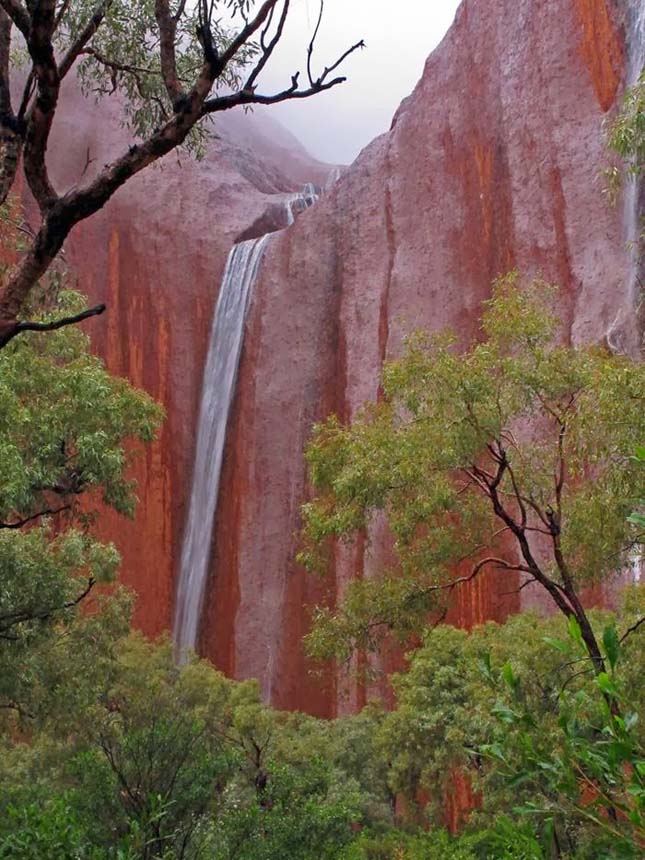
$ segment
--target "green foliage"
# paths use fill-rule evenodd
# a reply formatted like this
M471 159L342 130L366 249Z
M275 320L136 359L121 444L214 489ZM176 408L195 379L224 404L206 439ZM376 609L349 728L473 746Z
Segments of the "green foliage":
M426 633L421 646L412 653L408 670L393 678L397 706L378 727L374 742L382 758L390 762L389 784L412 810L420 796L425 800L418 813L436 827L444 822L444 798L452 793L455 773L465 774L482 804L470 814L469 832L473 840L497 828L502 814L511 814L547 857L557 839L565 855L587 859L587 847L599 841L593 805L579 807L581 768L586 779L601 787L610 798L623 816L620 827L627 857L632 856L637 842L635 812L641 808L639 767L643 742L642 725L634 716L643 710L642 672L644 643L636 632L620 643L616 618L606 613L592 612L591 620L604 646L609 672L596 677L581 639L572 636L563 618L542 619L526 614L511 617L503 626L491 622L468 632L443 625ZM629 590L620 618L620 628L631 628L643 614L643 588ZM620 713L609 705L616 696ZM532 813L524 826L520 820L528 811Z
M609 128L607 140L610 149L620 157L622 167L615 166L607 172L610 193L615 196L623 181L637 181L645 171L645 68L636 83L627 90L620 112Z
M98 541L92 534L92 499L130 516L135 505L135 486L127 473L133 454L126 453L129 440L147 442L153 438L161 416L160 410L146 395L107 373L100 359L90 354L88 338L78 329L65 328L53 333L27 335L17 338L0 352L0 456L4 465L0 489L0 658L4 670L0 679L0 701L3 717L13 714L42 718L47 707L56 708L62 691L73 690L71 668L81 669L83 652L96 657L98 643L127 626L128 600L118 593L111 599L100 599L106 614L79 619L78 606L96 584L114 582L120 560L115 546ZM46 293L44 319L78 311L84 305L80 296L54 288Z
M273 711L261 705L256 682L237 683L226 679L203 660L176 667L170 644L155 645L133 635L114 646L110 671L94 676L94 701L69 721L66 739L57 724L41 732L32 746L11 746L0 765L0 841L12 845L36 839L55 841L60 835L61 810L72 808L64 838L76 839L92 860L117 856L141 860L208 857L214 860L277 860L288 855L302 860L334 859L339 849L353 837L352 824L360 819L360 790L332 759L333 727L311 718Z
M405 636L422 628L429 611L444 608L458 564L476 574L485 567L515 584L518 568L533 575L556 599L561 588L575 600L581 586L606 580L628 564L630 550L639 533L626 519L643 490L643 473L631 454L645 434L645 372L643 366L593 347L575 348L561 345L552 308L554 290L536 282L520 291L515 274L497 281L481 322L484 339L464 352L457 351L455 336L417 334L408 340L402 358L384 366L382 402L367 406L351 426L343 427L334 416L316 428L306 454L317 497L304 507L304 548L300 558L311 568L324 569L333 540L348 540L369 527L374 511L384 510L393 536L397 565L375 577L351 584L339 610L319 610L308 648L319 657L346 656L355 648L374 647L385 628ZM491 560L482 563L483 547L491 548ZM581 615L578 619L585 638L590 634Z
M339 860L545 860L545 855L531 827L524 823L519 824L501 815L493 827L463 834L457 837L451 836L444 830L416 831L392 830L385 833L373 833L368 830L355 840L340 856Z
M492 712L498 719L497 739L480 749L494 761L497 770L515 790L520 785L529 786L528 798L516 806L515 812L545 821L550 837L561 843L565 837L571 842L573 828L583 831L575 836L581 858L591 849L594 857L602 846L603 856L623 860L639 857L645 837L645 753L639 721L643 701L634 700L637 680L617 670L628 655L619 638L614 622L605 624L602 638L610 671L596 676L593 681L574 689L565 681L556 698L557 732L544 734L540 709L524 694L524 677L503 670L498 676L488 675L500 697ZM578 666L588 661L579 642L573 635L569 641L551 643L569 658L565 666ZM641 649L637 666L643 665ZM564 831L558 841L558 830Z
M628 518L629 522L638 528L641 533L640 543L643 543L643 539L642 534L645 529L645 513L643 512L645 508L645 499L637 499L638 508L634 509ZM635 457L636 461L641 464L641 468L645 466L645 446L637 446Z
M83 860L104 860L106 855L87 846L87 834L78 822L74 805L75 797L63 795L55 798L43 798L41 803L35 802L20 807L10 806L6 813L6 819L0 826L0 860Z
M127 438L149 443L154 437L161 415L159 408L144 394L132 388L126 381L109 375L98 357L91 354L87 337L77 328L65 328L56 332L18 337L0 354L0 455L5 466L0 491L0 518L9 523L49 507L53 495L69 503L82 492L100 491L102 501L124 514L133 514L135 500L133 483L125 477L129 459L123 444ZM85 304L79 294L63 291L58 294L42 317L44 321L79 312Z
M173 115L173 108L161 75L160 36L155 14L155 0L115 0L110 5L104 20L91 42L90 48L78 63L78 73L85 92L99 98L119 92L124 96L125 122L138 138L144 138L168 121ZM204 50L200 40L201 24L196 3L182 4L183 10L179 11L179 2L171 3L177 17L176 42L179 48L177 52L177 77L184 87L190 87L197 77L204 61ZM74 42L93 15L96 7L94 0L74 0L66 5L56 39L56 47L63 53ZM240 21L232 17L229 25L224 24L232 8L239 17L241 3L215 3L220 8L213 10L210 25L215 49L224 52L239 30ZM237 89L242 83L241 73L258 53L258 45L252 41L243 46L215 84L218 89ZM193 129L185 145L195 154L203 155L208 128L198 124Z

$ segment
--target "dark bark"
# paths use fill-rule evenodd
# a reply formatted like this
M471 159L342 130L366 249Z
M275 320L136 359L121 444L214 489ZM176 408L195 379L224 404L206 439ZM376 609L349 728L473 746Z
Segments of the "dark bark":
M316 79L309 73L309 85L301 90L296 73L283 91L267 95L256 92L256 82L281 37L291 0L265 0L221 55L215 46L210 23L212 4L201 2L198 7L200 21L198 35L203 50L203 63L191 87L183 88L177 72L177 24L186 7L182 2L173 17L168 0L155 0L155 16L160 38L160 73L172 106L172 114L166 123L141 144L135 145L105 168L88 186L59 197L49 178L47 167L47 146L58 103L61 82L79 56L91 54L115 70L119 58L99 57L90 42L103 23L112 0L99 1L85 28L57 66L54 55L53 38L58 23L55 0L37 0L26 9L18 0L0 0L0 106L3 90L8 91L8 60L3 68L2 36L6 42L12 22L26 38L32 65L19 117L24 117L24 135L17 120L12 128L13 114L5 121L0 111L0 203L15 179L21 149L26 179L41 211L42 223L26 253L4 283L0 298L0 349L19 332L19 315L32 289L49 268L75 225L99 211L119 188L139 172L183 144L193 127L207 115L241 106L278 103L286 100L308 98L345 82L344 76L331 77L345 57L364 45L360 42L354 45ZM260 33L260 51L242 88L227 96L210 96L214 85L243 48ZM268 35L275 17L278 25L272 37ZM308 48L310 59L317 29Z

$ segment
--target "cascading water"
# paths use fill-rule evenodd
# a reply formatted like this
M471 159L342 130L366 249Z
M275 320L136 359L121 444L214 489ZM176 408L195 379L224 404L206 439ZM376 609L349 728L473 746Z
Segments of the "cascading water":
M268 239L264 236L235 245L228 257L212 325L207 360L205 365L189 511L183 541L174 623L175 648L178 659L183 661L189 651L195 649L205 589L228 418L234 391L243 339L244 323L250 295Z
M634 259L632 270L630 289L630 298L633 302L633 307L637 308L642 298L640 294L643 287L642 279L645 268L644 250L642 246L641 235L644 228L643 222L645 203L644 179L640 178L629 182L625 188L624 207L624 217L627 242ZM628 50L627 86L633 86L645 68L645 4L639 0L632 8L632 18L629 29Z
M645 274L645 257L642 246L641 235L645 210L645 179L637 178L626 181L623 193L623 220L626 245L632 258L627 289L627 301L620 304L615 318L607 331L607 343L612 352L632 354L639 351L641 337L640 328L642 316L642 291ZM641 0L631 0L628 6L626 87L631 87L636 83L645 65L645 6Z
M183 540L173 628L176 658L182 663L196 645L209 568L211 546L229 413L234 394L243 338L245 318L253 288L270 235L236 244L229 254L214 315L203 381L189 510ZM292 224L298 214L318 199L316 188L308 183L300 193L292 195L285 203L288 225Z
M634 12L634 22L630 28L629 47L629 65L627 71L627 86L633 86L645 68L645 4L640 2ZM643 227L642 220L643 216L642 205L642 182L630 182L625 197L628 240L634 244L638 244Z
M314 204L318 199L319 195L315 186L311 183L307 183L303 188L303 190L293 195L284 202L287 210L287 221L289 227L294 223L296 217L300 212Z

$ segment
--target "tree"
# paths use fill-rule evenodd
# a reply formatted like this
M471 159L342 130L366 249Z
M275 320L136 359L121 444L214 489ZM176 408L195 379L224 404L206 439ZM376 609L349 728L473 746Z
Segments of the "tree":
M126 516L134 513L136 487L126 474L135 451L125 443L152 441L161 418L161 410L148 396L107 373L101 360L89 352L89 341L80 330L65 328L46 333L33 332L8 344L0 354L0 455L4 466L0 483L0 660L4 669L0 681L0 714L12 712L35 718L54 705L56 691L74 689L65 671L80 670L79 657L70 646L82 629L95 646L102 641L100 614L80 619L78 609L98 584L114 582L120 558L115 546L99 541L92 533L96 505L109 506ZM84 300L76 293L62 289L57 277L35 299L41 305L34 326L49 332L51 320L83 314ZM106 612L105 624L124 633L127 627L128 599L117 592L113 598L99 598ZM101 662L101 655L91 646L86 653ZM65 652L69 663L52 658Z
M642 496L643 473L632 455L645 432L645 371L642 366L594 347L578 348L557 344L557 322L549 307L555 292L536 282L520 291L515 274L496 282L482 319L482 341L461 353L452 334L412 336L401 359L384 367L382 402L367 407L353 425L344 428L334 416L317 427L307 453L317 497L304 508L306 543L302 558L311 568L325 564L324 548L332 538L346 539L367 527L373 510L386 511L400 567L373 579L353 583L338 611L320 610L308 644L320 655L347 654L353 648L374 646L379 632L390 628L408 634L423 627L431 610L445 610L447 597L488 570L500 578L506 591L533 584L543 591L580 637L596 674L606 672L605 656L591 624L580 593L584 586L605 581L628 566L631 552L641 538L637 526L626 521L635 500Z
M581 676L577 671L563 683L556 700L557 733L545 734L542 728L542 709L525 695L525 682L534 680L516 673L510 663L506 663L498 675L491 670L489 677L501 695L491 713L499 719L495 741L482 747L483 754L491 757L500 776L504 776L515 793L515 812L543 822L556 857L569 855L568 847L580 848L574 855L631 860L641 856L645 838L645 750L639 725L639 670L644 662L642 649L635 654L637 674L622 671L626 656L619 640L615 624L611 622L604 627L603 638L609 671L594 678L594 683L576 687L569 682ZM575 637L550 641L551 647L568 658L560 665L568 669L580 662L580 651ZM521 785L525 802L519 806L517 792ZM620 702L621 716L609 705Z
M587 857L587 849L606 836L605 823L614 843L618 832L627 844L626 857L636 850L639 821L627 817L642 808L642 775L638 771L644 733L634 717L643 707L642 675L643 637L631 637L620 647L616 627L631 626L643 611L643 588L629 588L618 616L594 609L589 618L601 637L609 659L609 675L596 677L588 665L584 647L567 633L567 623L560 614L544 619L524 612L499 625L491 621L468 632L444 624L425 632L420 647L412 653L408 670L392 678L397 704L378 730L376 744L391 764L391 785L413 807L421 795L428 799L422 813L433 825L441 824L456 771L466 774L479 801L466 822L470 831L493 827L504 813L533 824L548 857L559 850L566 856ZM613 716L600 689L619 691L623 717ZM620 813L612 820L606 816L609 805ZM599 792L595 797L589 789L595 785Z
M6 200L22 157L25 178L40 212L41 224L14 269L4 278L0 291L0 349L21 330L19 320L31 291L56 257L73 227L102 208L115 192L136 174L181 145L197 148L204 135L204 121L224 110L310 97L341 84L346 79L336 74L344 59L364 44L360 41L319 73L314 72L313 55L325 3L321 0L320 17L307 50L306 83L301 86L298 71L282 91L264 95L259 89L260 78L283 34L291 6L290 0L196 0L27 0L0 0L0 205ZM118 91L125 97L133 145L86 184L61 195L53 184L47 168L47 149L51 129L57 113L61 83L75 71L85 86L104 95ZM18 62L12 52L16 33L25 45L26 78L20 98L13 102L12 71ZM233 15L230 27L221 22L226 14Z
M331 756L330 726L312 718L273 711L261 703L256 681L231 682L206 662L195 659L177 668L170 642L151 643L136 634L116 641L110 671L93 675L94 698L78 711L68 702L67 725L60 721L41 728L31 747L12 743L0 758L0 846L8 844L7 857L57 856L55 849L95 860L117 857L156 860L277 860L289 855L302 859L332 857L352 838L352 823L360 818L357 789L346 781ZM20 854L17 849L26 845L33 851Z

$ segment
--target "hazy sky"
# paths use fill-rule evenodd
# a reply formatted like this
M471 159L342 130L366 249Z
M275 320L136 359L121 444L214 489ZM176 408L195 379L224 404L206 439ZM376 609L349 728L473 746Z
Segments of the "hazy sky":
M363 38L367 47L350 58L342 68L349 81L331 91L307 100L295 101L270 107L272 114L300 138L314 156L331 163L350 163L366 143L388 128L399 102L410 93L420 77L426 57L440 41L452 22L459 0L326 0L324 22L317 43L313 70L319 70L337 58L347 47ZM298 69L305 71L307 45L319 11L319 0L293 0L290 27L264 76L263 90L281 89L289 84L292 73Z

